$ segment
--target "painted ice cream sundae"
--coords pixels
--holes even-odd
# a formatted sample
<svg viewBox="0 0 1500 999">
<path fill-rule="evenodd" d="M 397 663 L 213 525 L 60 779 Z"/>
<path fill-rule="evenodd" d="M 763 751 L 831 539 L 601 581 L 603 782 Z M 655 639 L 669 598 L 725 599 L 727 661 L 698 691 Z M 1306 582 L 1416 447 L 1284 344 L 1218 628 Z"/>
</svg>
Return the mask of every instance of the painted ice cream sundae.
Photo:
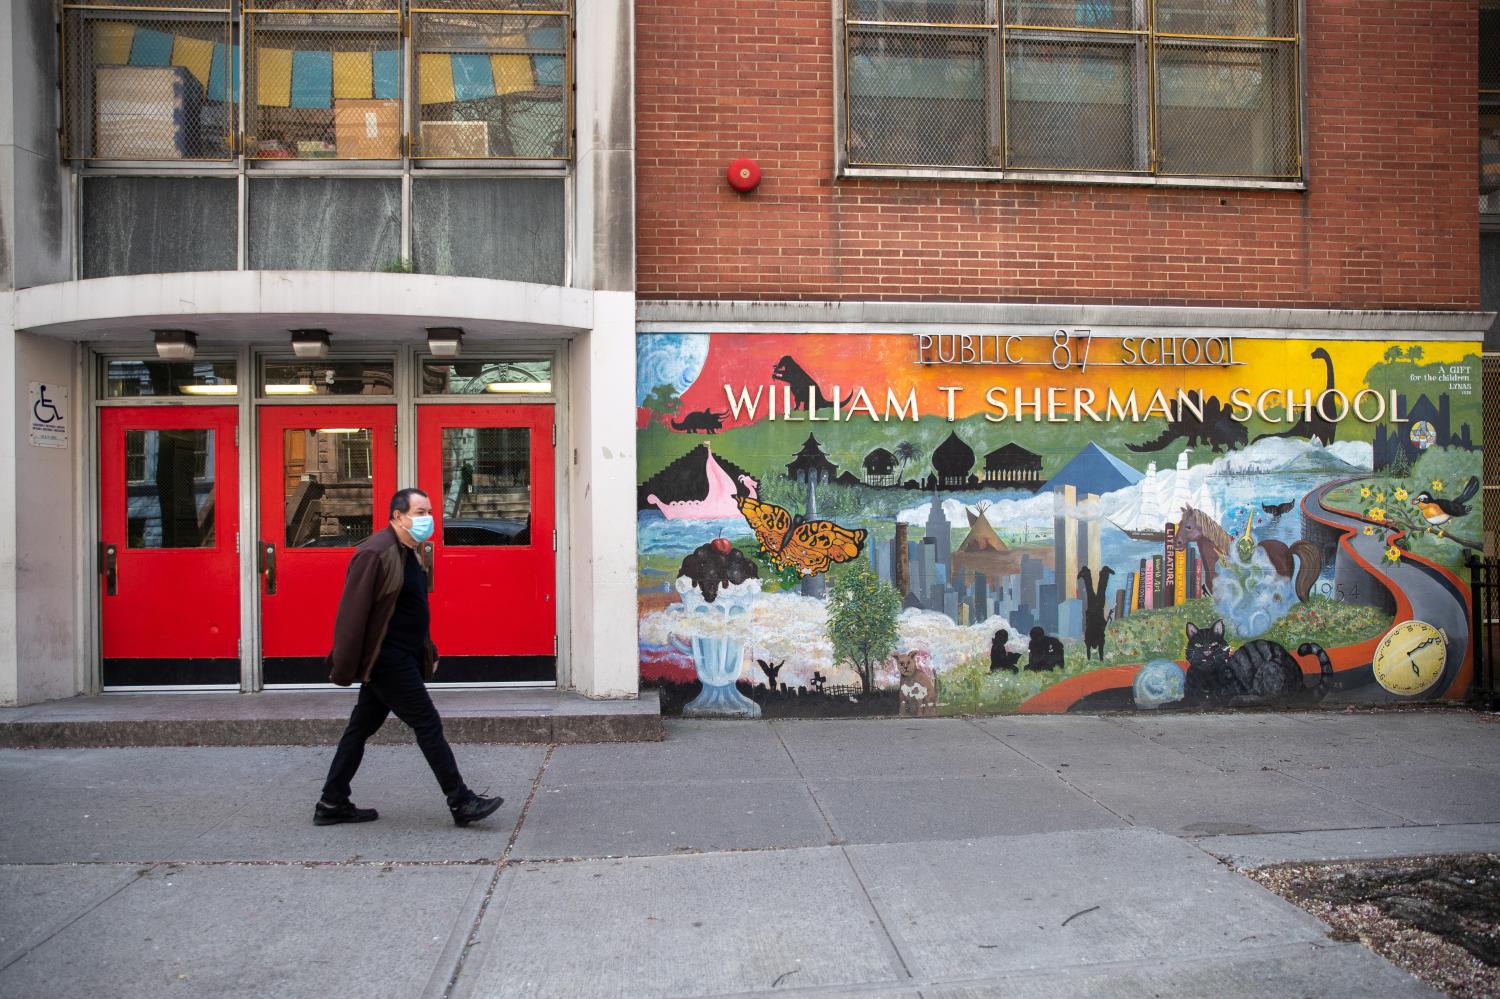
<svg viewBox="0 0 1500 999">
<path fill-rule="evenodd" d="M 675 585 L 692 623 L 689 629 L 693 661 L 703 691 L 683 709 L 685 715 L 735 715 L 757 717 L 761 714 L 759 705 L 740 694 L 735 685 L 741 671 L 744 654 L 742 622 L 761 586 L 756 565 L 722 537 L 700 546 L 683 560 Z"/>
</svg>

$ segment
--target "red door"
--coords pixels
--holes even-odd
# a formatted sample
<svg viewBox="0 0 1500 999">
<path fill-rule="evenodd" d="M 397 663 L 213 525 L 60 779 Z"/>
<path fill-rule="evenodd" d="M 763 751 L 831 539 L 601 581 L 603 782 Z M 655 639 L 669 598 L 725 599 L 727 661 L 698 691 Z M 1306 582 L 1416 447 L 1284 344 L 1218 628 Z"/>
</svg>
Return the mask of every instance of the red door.
<svg viewBox="0 0 1500 999">
<path fill-rule="evenodd" d="M 103 682 L 106 687 L 236 685 L 240 683 L 240 610 L 238 584 L 238 468 L 235 407 L 104 408 L 100 414 L 100 553 Z"/>
<path fill-rule="evenodd" d="M 434 537 L 422 547 L 430 573 L 433 638 L 441 654 L 438 682 L 497 682 L 550 681 L 556 678 L 556 635 L 553 407 L 540 405 L 429 405 L 418 408 L 418 484 L 432 499 L 435 521 Z"/>
<path fill-rule="evenodd" d="M 259 412 L 260 527 L 257 537 L 257 564 L 260 570 L 263 682 L 268 685 L 328 683 L 324 659 L 331 646 L 334 619 L 352 549 L 372 533 L 388 524 L 388 500 L 395 490 L 395 407 L 389 406 L 262 407 Z"/>
</svg>

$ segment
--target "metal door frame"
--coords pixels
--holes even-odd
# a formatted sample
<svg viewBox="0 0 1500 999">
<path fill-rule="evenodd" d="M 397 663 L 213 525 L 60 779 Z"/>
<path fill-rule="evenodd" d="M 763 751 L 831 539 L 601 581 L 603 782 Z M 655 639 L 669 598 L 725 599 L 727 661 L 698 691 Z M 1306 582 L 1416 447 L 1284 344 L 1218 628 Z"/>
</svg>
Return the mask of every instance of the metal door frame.
<svg viewBox="0 0 1500 999">
<path fill-rule="evenodd" d="M 97 546 L 100 510 L 99 409 L 113 407 L 236 405 L 239 434 L 240 603 L 241 677 L 238 692 L 262 692 L 259 584 L 255 545 L 244 543 L 245 524 L 259 525 L 259 409 L 263 406 L 388 404 L 396 405 L 397 429 L 396 469 L 398 482 L 416 481 L 416 405 L 482 404 L 484 396 L 419 396 L 416 390 L 421 361 L 431 356 L 423 344 L 344 340 L 333 344 L 331 359 L 394 359 L 394 394 L 389 397 L 358 396 L 269 399 L 258 396 L 261 360 L 293 358 L 287 345 L 262 343 L 200 348 L 197 359 L 234 361 L 239 391 L 234 397 L 107 399 L 101 393 L 103 364 L 110 359 L 157 360 L 150 344 L 83 343 L 78 355 L 77 378 L 86 399 L 79 437 L 79 480 L 82 503 L 79 532 L 86 565 L 77 582 L 81 637 L 76 667 L 80 690 L 86 694 L 102 694 L 102 613 Z M 572 590 L 569 573 L 571 468 L 577 457 L 572 452 L 569 363 L 571 340 L 486 339 L 465 341 L 464 359 L 508 358 L 552 360 L 552 393 L 535 397 L 495 397 L 495 404 L 551 404 L 558 440 L 554 463 L 554 514 L 558 537 L 554 576 L 558 635 L 557 678 L 554 683 L 508 683 L 456 684 L 443 688 L 566 689 L 572 684 L 571 653 Z M 195 690 L 175 687 L 112 689 L 108 693 L 189 693 Z M 276 690 L 341 690 L 331 684 L 303 688 L 277 685 Z M 215 691 L 234 691 L 235 686 L 212 686 Z"/>
</svg>

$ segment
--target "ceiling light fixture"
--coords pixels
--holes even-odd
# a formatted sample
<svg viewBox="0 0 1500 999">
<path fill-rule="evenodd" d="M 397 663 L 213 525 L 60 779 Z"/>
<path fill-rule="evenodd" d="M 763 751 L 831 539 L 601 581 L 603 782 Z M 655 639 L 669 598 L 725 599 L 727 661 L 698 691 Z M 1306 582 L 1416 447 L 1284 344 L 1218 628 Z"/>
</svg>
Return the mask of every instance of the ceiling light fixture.
<svg viewBox="0 0 1500 999">
<path fill-rule="evenodd" d="M 316 386 L 309 384 L 287 383 L 285 384 L 265 384 L 264 389 L 266 395 L 299 395 L 316 394 L 318 390 Z"/>
<path fill-rule="evenodd" d="M 178 386 L 181 394 L 205 396 L 228 396 L 237 394 L 238 388 L 236 384 L 186 384 Z"/>
<path fill-rule="evenodd" d="M 292 348 L 296 356 L 303 359 L 317 359 L 326 358 L 330 351 L 330 334 L 324 329 L 294 329 L 290 331 Z"/>
<path fill-rule="evenodd" d="M 194 359 L 196 351 L 197 340 L 195 332 L 179 329 L 153 330 L 156 351 L 159 357 L 165 360 L 177 360 L 182 361 Z"/>
<path fill-rule="evenodd" d="M 462 329 L 455 327 L 435 327 L 427 329 L 429 351 L 434 357 L 449 358 L 459 356 L 463 335 Z"/>
<path fill-rule="evenodd" d="M 540 382 L 518 382 L 490 383 L 485 386 L 485 392 L 496 394 L 546 394 L 552 392 L 552 386 L 550 380 Z"/>
</svg>

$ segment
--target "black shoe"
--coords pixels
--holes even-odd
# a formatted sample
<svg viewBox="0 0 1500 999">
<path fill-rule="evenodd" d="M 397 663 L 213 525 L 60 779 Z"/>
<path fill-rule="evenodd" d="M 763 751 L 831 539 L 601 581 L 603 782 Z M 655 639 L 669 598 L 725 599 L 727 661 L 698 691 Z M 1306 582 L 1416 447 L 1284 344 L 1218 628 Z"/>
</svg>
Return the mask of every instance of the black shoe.
<svg viewBox="0 0 1500 999">
<path fill-rule="evenodd" d="M 466 790 L 457 800 L 449 802 L 450 812 L 456 825 L 462 827 L 491 815 L 502 806 L 504 800 L 501 796 L 487 797 L 475 793 L 471 790 Z"/>
<path fill-rule="evenodd" d="M 378 810 L 371 808 L 358 808 L 350 801 L 334 804 L 321 800 L 315 806 L 314 824 L 320 826 L 344 823 L 368 822 L 378 819 Z"/>
</svg>

